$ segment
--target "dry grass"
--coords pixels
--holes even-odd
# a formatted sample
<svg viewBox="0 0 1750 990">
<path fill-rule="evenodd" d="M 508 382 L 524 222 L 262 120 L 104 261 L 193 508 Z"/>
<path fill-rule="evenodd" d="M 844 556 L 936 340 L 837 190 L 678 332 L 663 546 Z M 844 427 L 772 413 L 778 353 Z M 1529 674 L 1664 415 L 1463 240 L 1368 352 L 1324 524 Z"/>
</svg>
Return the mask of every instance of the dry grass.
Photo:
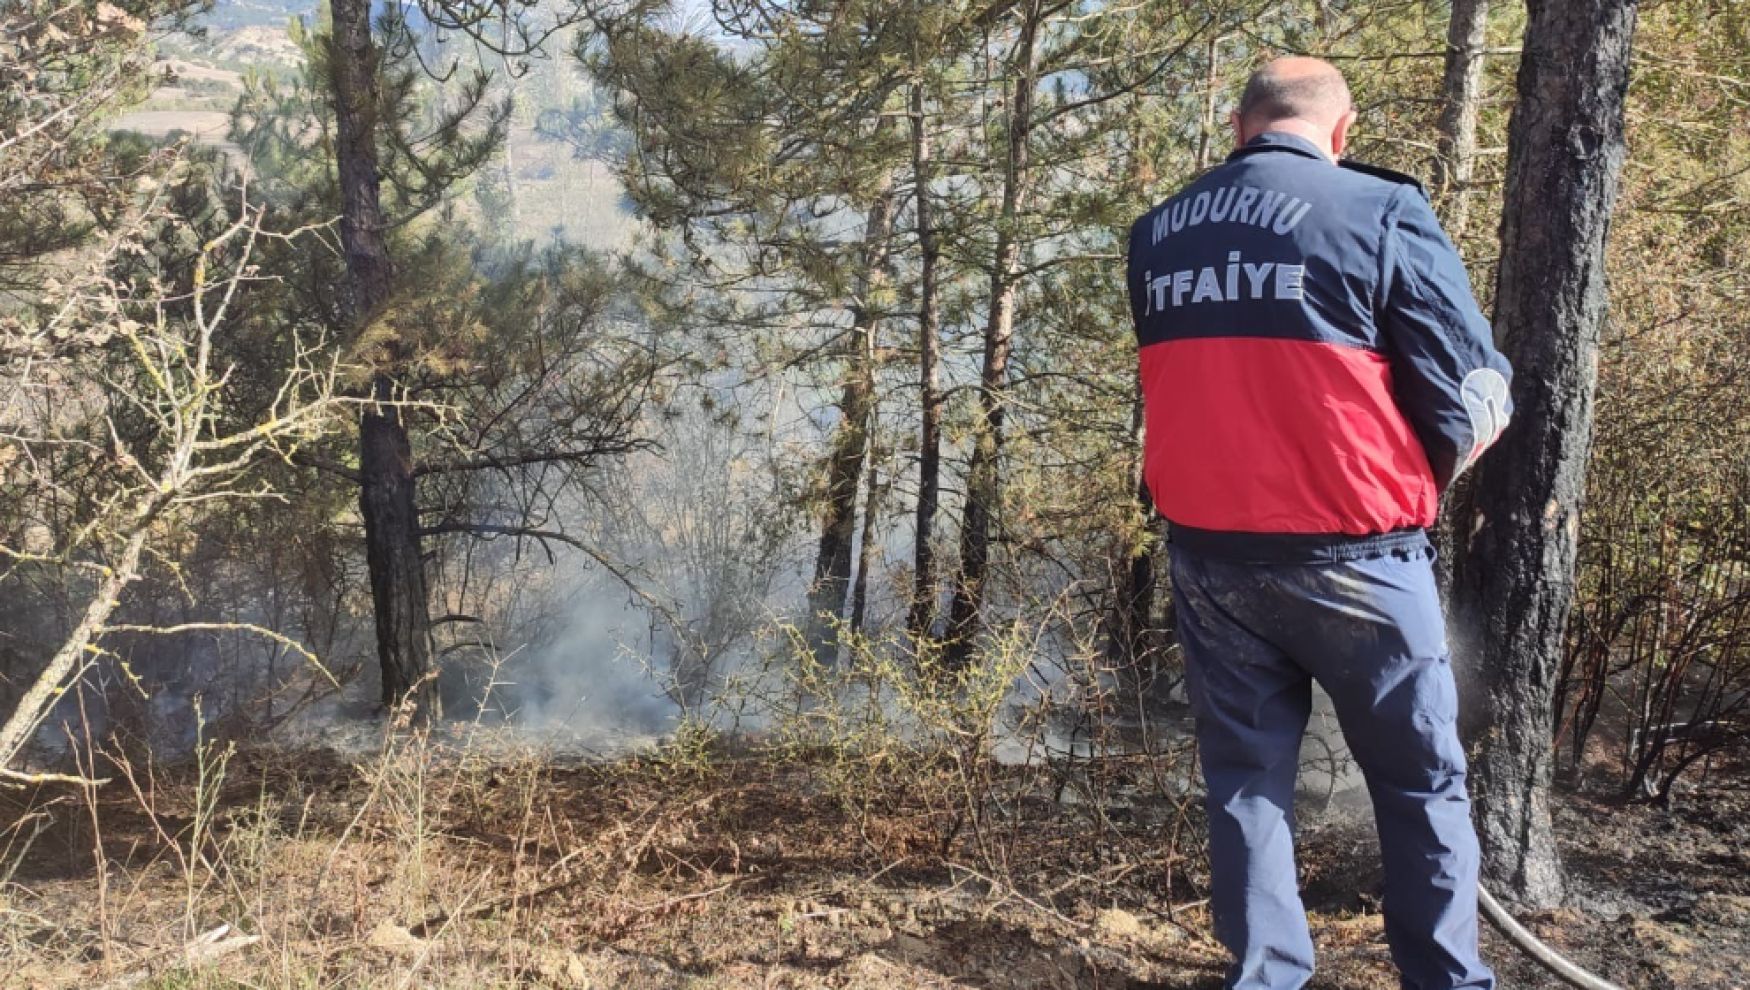
<svg viewBox="0 0 1750 990">
<path fill-rule="evenodd" d="M 1014 869 L 1001 870 L 979 854 L 999 838 L 953 819 L 953 767 L 917 767 L 909 785 L 847 803 L 819 767 L 692 745 L 609 766 L 553 767 L 535 758 L 487 761 L 409 733 L 369 760 L 349 764 L 329 755 L 204 747 L 198 760 L 166 771 L 109 756 L 118 780 L 84 800 L 44 792 L 13 808 L 16 842 L 38 832 L 6 890 L 0 944 L 14 987 L 102 987 L 144 976 L 146 986 L 358 987 L 471 986 L 926 986 L 1005 979 L 1012 986 L 1105 986 L 1163 973 L 1168 958 L 1189 978 L 1216 961 L 1196 908 L 1173 917 L 1174 892 L 1160 886 L 1174 868 L 1172 850 L 1115 834 L 1101 844 L 1087 841 L 1098 822 L 1028 800 L 1019 779 L 999 782 L 1020 805 L 999 840 Z M 194 968 L 182 964 L 180 948 L 222 924 L 259 939 Z M 1059 864 L 1058 877 L 1039 875 L 1043 860 Z"/>
<path fill-rule="evenodd" d="M 51 789 L 4 799 L 0 855 L 0 970 L 5 988 L 291 988 L 538 987 L 662 988 L 1147 987 L 1214 990 L 1222 962 L 1202 902 L 1201 824 L 1186 800 L 1162 796 L 1154 781 L 1181 771 L 1175 754 L 1026 767 L 962 766 L 937 754 L 856 779 L 856 801 L 845 788 L 844 755 L 690 738 L 649 756 L 603 765 L 554 766 L 539 754 L 459 746 L 404 731 L 367 759 L 206 745 L 197 759 L 168 769 L 107 755 L 113 784 L 84 794 Z M 1365 829 L 1352 823 L 1308 830 L 1307 888 L 1324 965 L 1318 988 L 1395 987 L 1374 904 Z M 1731 966 L 1697 955 L 1707 930 L 1638 919 L 1628 927 L 1572 915 L 1539 919 L 1545 935 L 1652 959 L 1625 985 L 1707 987 Z M 184 947 L 224 924 L 220 955 L 188 963 Z M 1707 908 L 1729 925 L 1740 902 L 1722 887 Z M 1509 987 L 1547 986 L 1531 971 L 1513 968 Z M 978 814 L 967 816 L 967 780 L 979 780 Z"/>
</svg>

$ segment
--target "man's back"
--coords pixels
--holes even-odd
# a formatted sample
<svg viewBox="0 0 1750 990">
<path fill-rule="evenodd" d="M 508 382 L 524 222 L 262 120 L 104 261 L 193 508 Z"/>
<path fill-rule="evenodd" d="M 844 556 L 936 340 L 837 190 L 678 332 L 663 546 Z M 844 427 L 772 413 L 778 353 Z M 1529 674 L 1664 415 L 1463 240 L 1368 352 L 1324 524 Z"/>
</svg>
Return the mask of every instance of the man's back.
<svg viewBox="0 0 1750 990">
<path fill-rule="evenodd" d="M 1264 540 L 1219 539 L 1230 554 L 1277 554 L 1319 536 L 1331 543 L 1423 529 L 1434 521 L 1440 488 L 1497 434 L 1506 417 L 1504 366 L 1495 355 L 1457 259 L 1414 180 L 1378 169 L 1336 166 L 1310 142 L 1291 134 L 1265 133 L 1134 224 L 1130 245 L 1130 297 L 1138 334 L 1148 433 L 1144 475 L 1177 540 L 1210 533 L 1262 535 Z"/>
</svg>

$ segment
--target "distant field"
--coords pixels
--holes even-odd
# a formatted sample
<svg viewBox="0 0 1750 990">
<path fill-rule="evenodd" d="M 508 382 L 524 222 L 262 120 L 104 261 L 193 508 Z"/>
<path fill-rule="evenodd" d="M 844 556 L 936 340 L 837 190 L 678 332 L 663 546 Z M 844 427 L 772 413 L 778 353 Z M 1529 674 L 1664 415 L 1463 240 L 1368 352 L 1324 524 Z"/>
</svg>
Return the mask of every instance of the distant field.
<svg viewBox="0 0 1750 990">
<path fill-rule="evenodd" d="M 225 143 L 229 112 L 242 92 L 244 72 L 261 71 L 282 75 L 297 72 L 302 56 L 285 27 L 289 19 L 314 12 L 314 0 L 221 0 L 203 20 L 204 36 L 171 36 L 161 41 L 155 70 L 167 75 L 171 82 L 155 89 L 139 107 L 115 120 L 110 127 L 162 139 L 180 131 L 204 144 L 226 147 L 241 160 L 243 151 Z M 509 217 L 480 218 L 493 223 L 513 225 L 514 238 L 542 242 L 556 237 L 604 251 L 626 246 L 635 225 L 622 205 L 622 191 L 610 168 L 602 162 L 575 159 L 571 146 L 541 139 L 527 122 L 512 126 L 503 159 L 486 167 L 503 170 L 514 190 L 514 209 Z M 462 213 L 478 212 L 472 196 L 464 189 L 457 205 Z"/>
<path fill-rule="evenodd" d="M 270 25 L 283 25 L 289 17 L 315 14 L 318 4 L 313 0 L 218 0 L 213 9 L 201 18 L 200 23 L 214 30 L 230 30 L 240 27 Z"/>
<path fill-rule="evenodd" d="M 237 72 L 179 59 L 164 59 L 154 64 L 154 71 L 166 71 L 174 74 L 181 81 L 208 83 L 235 89 L 242 88 L 242 75 Z"/>
<path fill-rule="evenodd" d="M 294 15 L 284 14 L 264 23 L 223 26 L 208 23 L 204 36 L 172 35 L 159 42 L 158 49 L 161 57 L 186 65 L 205 67 L 208 72 L 222 72 L 235 77 L 244 71 L 255 70 L 284 74 L 295 70 L 302 55 L 290 37 L 287 25 Z"/>
<path fill-rule="evenodd" d="M 187 109 L 148 109 L 135 111 L 117 118 L 111 125 L 111 129 L 133 131 L 155 138 L 163 138 L 180 131 L 205 144 L 223 145 L 228 125 L 227 113 L 215 110 Z"/>
<path fill-rule="evenodd" d="M 631 219 L 621 207 L 621 188 L 611 171 L 601 162 L 573 160 L 569 148 L 538 140 L 532 129 L 518 128 L 511 131 L 509 152 L 516 199 L 514 221 L 516 238 L 540 242 L 557 237 L 600 250 L 625 247 L 634 227 Z M 241 159 L 244 151 L 225 141 L 229 118 L 225 112 L 207 109 L 143 109 L 121 116 L 112 123 L 112 130 L 128 130 L 161 139 L 179 132 L 192 136 L 199 143 L 225 148 Z M 174 95 L 163 89 L 153 94 L 152 107 Z M 472 200 L 463 203 L 464 212 L 473 209 Z"/>
</svg>

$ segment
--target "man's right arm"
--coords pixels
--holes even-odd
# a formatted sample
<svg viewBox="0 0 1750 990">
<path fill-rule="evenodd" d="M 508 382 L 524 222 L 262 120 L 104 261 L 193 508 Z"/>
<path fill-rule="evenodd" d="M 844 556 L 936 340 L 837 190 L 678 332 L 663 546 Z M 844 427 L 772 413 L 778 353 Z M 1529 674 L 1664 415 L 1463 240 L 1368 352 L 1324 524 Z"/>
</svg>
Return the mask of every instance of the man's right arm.
<svg viewBox="0 0 1750 990">
<path fill-rule="evenodd" d="M 1380 324 L 1385 348 L 1392 361 L 1398 403 L 1421 439 L 1439 489 L 1443 491 L 1501 435 L 1513 410 L 1509 392 L 1511 367 L 1493 345 L 1491 328 L 1475 300 L 1461 259 L 1419 189 L 1407 185 L 1398 189 L 1387 212 L 1383 246 Z"/>
</svg>

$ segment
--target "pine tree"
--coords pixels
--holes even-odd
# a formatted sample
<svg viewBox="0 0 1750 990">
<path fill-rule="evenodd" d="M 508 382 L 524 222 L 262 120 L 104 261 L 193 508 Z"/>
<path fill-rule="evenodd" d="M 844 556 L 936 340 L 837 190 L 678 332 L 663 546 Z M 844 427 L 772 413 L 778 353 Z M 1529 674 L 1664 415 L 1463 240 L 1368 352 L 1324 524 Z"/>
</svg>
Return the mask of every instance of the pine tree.
<svg viewBox="0 0 1750 990">
<path fill-rule="evenodd" d="M 502 146 L 511 105 L 493 98 L 492 75 L 478 67 L 446 86 L 426 72 L 427 44 L 405 13 L 392 11 L 373 23 L 368 0 L 333 0 L 331 21 L 306 36 L 308 76 L 286 91 L 257 77 L 235 115 L 234 140 L 257 155 L 281 206 L 296 215 L 338 211 L 345 289 L 330 313 L 351 360 L 362 366 L 356 459 L 304 451 L 298 461 L 357 487 L 386 710 L 410 702 L 418 718 L 438 717 L 428 560 L 439 537 L 575 540 L 546 522 L 554 492 L 604 459 L 638 448 L 634 429 L 659 356 L 641 344 L 621 347 L 640 331 L 600 333 L 613 311 L 617 282 L 586 254 L 559 249 L 538 258 L 513 248 L 494 265 L 466 227 L 446 219 L 447 207 Z M 498 9 L 489 5 L 441 6 L 421 12 L 439 30 L 457 31 L 509 59 L 527 53 L 546 36 L 513 10 L 505 21 L 482 17 Z M 471 479 L 484 472 L 501 478 L 513 497 L 487 497 Z M 482 513 L 481 504 L 507 502 L 522 511 Z"/>
</svg>

